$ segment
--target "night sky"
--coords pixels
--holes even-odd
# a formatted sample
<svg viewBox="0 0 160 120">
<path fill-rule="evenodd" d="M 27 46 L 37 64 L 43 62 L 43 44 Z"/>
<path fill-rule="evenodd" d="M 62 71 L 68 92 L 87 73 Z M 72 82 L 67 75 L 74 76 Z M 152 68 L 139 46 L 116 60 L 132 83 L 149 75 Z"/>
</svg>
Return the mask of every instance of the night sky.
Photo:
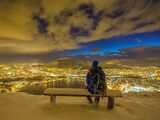
<svg viewBox="0 0 160 120">
<path fill-rule="evenodd" d="M 65 54 L 73 56 L 81 54 L 82 56 L 82 54 L 86 55 L 91 54 L 99 54 L 103 55 L 109 52 L 117 52 L 124 48 L 140 47 L 145 46 L 152 46 L 152 47 L 156 46 L 160 47 L 160 31 L 155 31 L 153 32 L 149 32 L 134 34 L 129 35 L 125 36 L 119 36 L 106 39 L 101 39 L 97 41 L 85 43 L 82 44 L 83 47 L 79 49 L 74 50 L 66 51 L 63 53 Z"/>
<path fill-rule="evenodd" d="M 0 0 L 0 62 L 14 62 L 25 61 L 23 62 L 31 61 L 36 62 L 51 61 L 58 57 L 84 55 L 104 55 L 111 54 L 115 52 L 126 51 L 130 53 L 129 51 L 136 51 L 135 57 L 140 52 L 145 54 L 143 55 L 149 55 L 145 53 L 148 51 L 152 54 L 152 50 L 155 56 L 160 56 L 159 54 L 155 54 L 155 50 L 156 48 L 156 53 L 160 52 L 160 0 Z"/>
</svg>

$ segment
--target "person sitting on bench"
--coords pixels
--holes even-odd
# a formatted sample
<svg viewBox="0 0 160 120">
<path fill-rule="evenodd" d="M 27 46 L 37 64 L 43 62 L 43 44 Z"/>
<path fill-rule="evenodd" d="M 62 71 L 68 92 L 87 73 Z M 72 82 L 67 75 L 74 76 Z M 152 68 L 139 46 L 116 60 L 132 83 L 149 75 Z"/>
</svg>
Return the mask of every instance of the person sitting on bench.
<svg viewBox="0 0 160 120">
<path fill-rule="evenodd" d="M 91 94 L 98 94 L 105 95 L 106 93 L 106 87 L 105 74 L 101 67 L 98 66 L 99 62 L 96 60 L 95 59 L 92 63 L 92 65 L 87 74 L 86 79 L 86 83 L 87 87 L 86 87 Z M 90 104 L 94 103 L 91 96 L 87 96 L 87 98 Z M 98 104 L 100 100 L 101 99 L 97 96 L 96 98 L 95 96 L 95 104 Z"/>
</svg>

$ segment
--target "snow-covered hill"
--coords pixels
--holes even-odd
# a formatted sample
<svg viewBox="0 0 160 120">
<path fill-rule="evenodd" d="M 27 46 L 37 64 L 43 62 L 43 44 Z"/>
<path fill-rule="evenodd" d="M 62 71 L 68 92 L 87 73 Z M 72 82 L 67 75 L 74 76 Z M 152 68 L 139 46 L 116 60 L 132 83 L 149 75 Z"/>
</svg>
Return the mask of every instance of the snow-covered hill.
<svg viewBox="0 0 160 120">
<path fill-rule="evenodd" d="M 50 104 L 48 96 L 31 95 L 26 93 L 0 93 L 0 120 L 159 120 L 160 118 L 160 93 L 142 93 L 138 94 L 136 93 L 132 93 L 124 94 L 124 97 L 120 98 L 116 98 L 116 105 L 114 109 L 110 110 L 106 109 L 106 101 L 105 99 L 101 100 L 101 103 L 97 106 L 88 104 L 87 100 L 83 97 L 57 97 L 57 104 L 55 105 Z"/>
</svg>

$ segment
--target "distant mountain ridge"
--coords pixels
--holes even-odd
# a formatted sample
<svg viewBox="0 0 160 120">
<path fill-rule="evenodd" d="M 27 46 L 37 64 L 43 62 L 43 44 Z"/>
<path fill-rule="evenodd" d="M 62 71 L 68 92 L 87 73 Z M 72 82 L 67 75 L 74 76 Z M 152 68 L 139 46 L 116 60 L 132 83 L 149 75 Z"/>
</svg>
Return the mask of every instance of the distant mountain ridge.
<svg viewBox="0 0 160 120">
<path fill-rule="evenodd" d="M 107 68 L 108 67 L 118 67 L 122 68 L 120 67 L 131 66 L 138 66 L 142 67 L 151 66 L 156 66 L 160 67 L 160 61 L 150 60 L 130 59 L 113 59 L 111 60 L 100 60 L 100 66 Z M 50 65 L 57 67 L 64 68 L 64 67 L 67 68 L 87 68 L 92 65 L 91 64 L 92 61 L 90 60 L 76 60 L 72 59 L 64 60 L 65 59 L 61 60 L 63 59 L 59 60 L 53 61 L 47 64 Z"/>
</svg>

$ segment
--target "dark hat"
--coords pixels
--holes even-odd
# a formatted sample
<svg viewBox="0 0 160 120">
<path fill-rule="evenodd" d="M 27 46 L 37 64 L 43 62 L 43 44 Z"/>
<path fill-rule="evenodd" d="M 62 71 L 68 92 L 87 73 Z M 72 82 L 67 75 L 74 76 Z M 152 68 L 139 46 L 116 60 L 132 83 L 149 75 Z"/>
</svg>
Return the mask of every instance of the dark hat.
<svg viewBox="0 0 160 120">
<path fill-rule="evenodd" d="M 98 67 L 99 62 L 96 60 L 95 59 L 92 63 L 93 68 L 94 67 Z"/>
</svg>

